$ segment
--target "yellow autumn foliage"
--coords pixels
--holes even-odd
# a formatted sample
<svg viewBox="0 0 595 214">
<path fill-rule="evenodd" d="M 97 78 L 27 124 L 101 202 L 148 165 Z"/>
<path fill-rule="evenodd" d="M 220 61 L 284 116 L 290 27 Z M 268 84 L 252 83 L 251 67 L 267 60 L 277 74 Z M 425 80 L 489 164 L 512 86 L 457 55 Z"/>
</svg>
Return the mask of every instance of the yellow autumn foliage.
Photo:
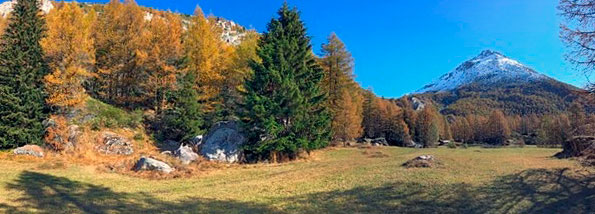
<svg viewBox="0 0 595 214">
<path fill-rule="evenodd" d="M 89 70 L 95 61 L 93 41 L 91 34 L 91 28 L 96 16 L 94 11 L 85 14 L 75 1 L 72 3 L 59 3 L 57 8 L 49 13 L 46 18 L 48 27 L 47 36 L 40 42 L 45 51 L 47 63 L 53 71 L 45 77 L 46 88 L 48 95 L 47 102 L 52 105 L 63 108 L 72 108 L 82 103 L 88 97 L 81 83 L 90 76 Z"/>
</svg>

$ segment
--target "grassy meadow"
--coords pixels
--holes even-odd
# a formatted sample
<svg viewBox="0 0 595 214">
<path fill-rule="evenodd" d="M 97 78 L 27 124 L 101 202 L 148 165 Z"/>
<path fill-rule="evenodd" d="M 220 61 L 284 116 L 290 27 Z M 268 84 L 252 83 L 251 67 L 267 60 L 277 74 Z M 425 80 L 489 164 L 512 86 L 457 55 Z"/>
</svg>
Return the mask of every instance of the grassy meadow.
<svg viewBox="0 0 595 214">
<path fill-rule="evenodd" d="M 150 179 L 109 172 L 90 165 L 62 164 L 48 165 L 46 160 L 23 157 L 16 157 L 6 154 L 0 155 L 0 213 L 587 213 L 595 211 L 595 174 L 593 169 L 582 168 L 574 160 L 560 160 L 551 157 L 560 150 L 530 147 L 487 149 L 475 147 L 454 149 L 443 148 L 429 149 L 415 149 L 388 147 L 369 148 L 331 148 L 315 152 L 308 159 L 282 164 L 233 165 L 206 170 L 190 177 L 165 179 Z M 400 165 L 409 159 L 424 154 L 432 154 L 442 163 L 436 168 L 405 168 Z"/>
</svg>

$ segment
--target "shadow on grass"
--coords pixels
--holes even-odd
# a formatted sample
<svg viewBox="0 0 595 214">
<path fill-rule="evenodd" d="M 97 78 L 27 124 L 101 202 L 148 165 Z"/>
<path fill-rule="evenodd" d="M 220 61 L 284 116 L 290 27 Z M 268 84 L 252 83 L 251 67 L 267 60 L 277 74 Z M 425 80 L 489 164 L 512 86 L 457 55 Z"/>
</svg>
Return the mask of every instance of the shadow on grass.
<svg viewBox="0 0 595 214">
<path fill-rule="evenodd" d="M 483 186 L 475 187 L 471 185 L 461 183 L 457 184 L 425 186 L 415 182 L 403 183 L 393 183 L 378 187 L 361 187 L 345 191 L 336 191 L 311 194 L 288 199 L 294 202 L 291 210 L 302 213 L 443 213 L 574 213 L 595 213 L 595 175 L 570 173 L 568 169 L 557 169 L 553 170 L 539 169 L 533 169 L 514 174 L 501 177 Z"/>
<path fill-rule="evenodd" d="M 278 213 L 277 211 L 264 207 L 249 203 L 198 198 L 188 198 L 187 200 L 176 202 L 168 202 L 157 199 L 152 196 L 145 193 L 118 193 L 104 187 L 70 180 L 69 179 L 35 172 L 24 171 L 15 182 L 7 185 L 8 189 L 20 191 L 24 192 L 26 196 L 12 199 L 17 203 L 22 205 L 15 207 L 4 204 L 0 204 L 0 213 L 26 213 L 33 212 L 53 214 L 58 213 L 91 213 L 95 214 L 112 213 L 232 213 L 236 212 L 261 213 Z"/>
<path fill-rule="evenodd" d="M 21 213 L 37 210 L 43 213 L 591 213 L 595 212 L 595 175 L 585 173 L 571 172 L 567 169 L 534 169 L 501 177 L 483 186 L 474 186 L 462 183 L 457 184 L 425 186 L 416 182 L 400 183 L 391 183 L 377 187 L 360 187 L 344 191 L 324 192 L 281 198 L 281 201 L 290 202 L 283 210 L 275 209 L 271 205 L 231 201 L 196 198 L 175 202 L 168 202 L 157 199 L 150 195 L 141 193 L 118 193 L 104 187 L 74 181 L 64 178 L 33 172 L 24 171 L 15 182 L 8 185 L 9 189 L 25 192 L 25 197 L 13 199 L 22 206 L 14 207 L 0 204 L 0 212 L 13 213 Z"/>
</svg>

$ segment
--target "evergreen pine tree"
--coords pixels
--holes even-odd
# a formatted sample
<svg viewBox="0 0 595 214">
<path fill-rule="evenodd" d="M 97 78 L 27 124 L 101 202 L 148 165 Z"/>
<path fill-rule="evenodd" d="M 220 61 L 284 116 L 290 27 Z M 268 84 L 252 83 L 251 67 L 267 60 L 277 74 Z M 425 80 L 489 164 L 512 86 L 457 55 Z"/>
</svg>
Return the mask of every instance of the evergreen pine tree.
<svg viewBox="0 0 595 214">
<path fill-rule="evenodd" d="M 0 62 L 0 147 L 7 148 L 15 147 L 27 144 L 42 144 L 45 130 L 42 123 L 47 117 L 43 78 L 49 71 L 48 65 L 44 62 L 42 49 L 39 41 L 44 37 L 45 27 L 45 20 L 40 16 L 39 1 L 35 0 L 18 0 L 9 19 L 10 23 L 1 39 Z"/>
<path fill-rule="evenodd" d="M 325 107 L 326 97 L 321 90 L 320 83 L 323 77 L 323 71 L 317 63 L 310 44 L 310 39 L 306 34 L 306 30 L 297 9 L 289 9 L 286 2 L 278 12 L 279 18 L 271 20 L 259 44 L 258 54 L 262 61 L 251 63 L 254 74 L 246 83 L 246 91 L 244 105 L 244 110 L 241 114 L 248 132 L 249 141 L 245 147 L 246 157 L 252 160 L 269 159 L 275 162 L 284 158 L 294 158 L 301 149 L 308 151 L 326 146 L 330 137 L 330 119 L 327 108 Z"/>
<path fill-rule="evenodd" d="M 169 140 L 173 140 L 179 142 L 187 141 L 196 136 L 202 133 L 201 127 L 203 123 L 201 111 L 201 108 L 198 102 L 198 95 L 194 87 L 196 79 L 194 72 L 188 72 L 182 80 L 180 88 L 169 95 L 169 101 L 173 105 L 165 110 L 161 113 L 160 119 L 161 125 L 158 130 L 157 138 L 162 141 Z"/>
</svg>

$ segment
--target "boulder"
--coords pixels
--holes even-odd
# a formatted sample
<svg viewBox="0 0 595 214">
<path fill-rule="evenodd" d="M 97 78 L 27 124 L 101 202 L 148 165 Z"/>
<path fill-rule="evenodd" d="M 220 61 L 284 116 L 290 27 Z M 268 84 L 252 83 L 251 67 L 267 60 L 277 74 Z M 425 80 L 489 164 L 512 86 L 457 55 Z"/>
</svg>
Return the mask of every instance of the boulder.
<svg viewBox="0 0 595 214">
<path fill-rule="evenodd" d="M 386 139 L 384 138 L 376 138 L 371 140 L 372 144 L 372 145 L 379 146 L 389 146 L 389 145 Z"/>
<path fill-rule="evenodd" d="M 39 157 L 44 157 L 44 153 L 42 148 L 36 145 L 24 145 L 26 146 L 19 147 L 13 150 L 13 153 L 17 155 L 25 155 Z"/>
<path fill-rule="evenodd" d="M 142 156 L 137 162 L 134 167 L 135 172 L 136 171 L 146 170 L 153 171 L 157 171 L 167 173 L 174 171 L 174 169 L 170 166 L 164 162 L 151 158 Z"/>
<path fill-rule="evenodd" d="M 180 147 L 173 153 L 175 157 L 176 157 L 184 164 L 188 164 L 192 162 L 197 160 L 199 156 L 192 149 L 192 147 L 185 145 L 180 145 Z"/>
<path fill-rule="evenodd" d="M 132 143 L 127 139 L 114 133 L 110 132 L 104 132 L 99 135 L 98 142 L 100 144 L 97 148 L 99 152 L 106 154 L 113 155 L 131 155 L 134 151 Z"/>
<path fill-rule="evenodd" d="M 78 144 L 80 136 L 82 136 L 83 133 L 78 125 L 72 125 L 68 126 L 68 146 L 76 147 L 77 143 Z"/>
<path fill-rule="evenodd" d="M 240 161 L 241 153 L 242 155 L 241 147 L 247 140 L 245 136 L 243 135 L 237 121 L 223 121 L 215 124 L 204 138 L 200 146 L 200 154 L 208 160 L 219 161 L 233 163 Z"/>
<path fill-rule="evenodd" d="M 409 168 L 429 168 L 435 166 L 436 162 L 436 159 L 431 155 L 422 155 L 408 161 L 403 164 L 404 167 Z"/>
</svg>

